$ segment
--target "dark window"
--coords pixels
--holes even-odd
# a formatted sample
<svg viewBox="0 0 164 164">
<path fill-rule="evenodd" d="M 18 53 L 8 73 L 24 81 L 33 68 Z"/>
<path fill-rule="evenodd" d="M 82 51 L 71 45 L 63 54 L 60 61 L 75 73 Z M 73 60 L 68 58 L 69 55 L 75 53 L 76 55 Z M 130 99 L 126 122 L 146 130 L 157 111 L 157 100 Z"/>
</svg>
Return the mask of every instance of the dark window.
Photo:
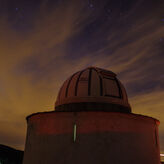
<svg viewBox="0 0 164 164">
<path fill-rule="evenodd" d="M 112 78 L 103 78 L 104 86 L 105 96 L 117 97 L 120 98 L 121 97 L 120 94 L 119 88 L 118 84 L 116 80 Z"/>
</svg>

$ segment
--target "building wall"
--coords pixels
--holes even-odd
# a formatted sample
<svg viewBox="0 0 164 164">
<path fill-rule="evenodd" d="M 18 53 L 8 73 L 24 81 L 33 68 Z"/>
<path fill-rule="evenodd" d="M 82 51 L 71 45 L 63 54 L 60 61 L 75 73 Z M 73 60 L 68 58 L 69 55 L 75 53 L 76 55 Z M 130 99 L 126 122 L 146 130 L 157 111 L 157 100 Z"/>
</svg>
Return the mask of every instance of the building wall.
<svg viewBox="0 0 164 164">
<path fill-rule="evenodd" d="M 74 164 L 85 164 L 83 163 L 92 164 L 110 164 L 108 163 L 117 164 L 121 163 L 132 164 L 130 163 L 137 164 L 160 164 L 158 132 L 158 121 L 152 118 L 139 115 L 118 113 L 104 112 L 48 112 L 46 113 L 41 113 L 35 114 L 28 118 L 28 126 L 24 158 L 23 164 L 48 164 L 52 163 L 61 164 L 69 163 Z"/>
</svg>

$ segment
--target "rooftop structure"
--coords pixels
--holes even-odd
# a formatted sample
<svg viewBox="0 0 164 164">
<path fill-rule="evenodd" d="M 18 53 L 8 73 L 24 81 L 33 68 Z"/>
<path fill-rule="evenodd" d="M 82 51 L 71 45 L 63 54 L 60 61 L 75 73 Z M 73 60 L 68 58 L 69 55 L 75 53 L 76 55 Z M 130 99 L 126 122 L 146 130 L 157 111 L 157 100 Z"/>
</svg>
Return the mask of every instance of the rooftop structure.
<svg viewBox="0 0 164 164">
<path fill-rule="evenodd" d="M 65 81 L 60 89 L 55 105 L 55 111 L 36 113 L 27 117 L 27 122 L 28 126 L 23 164 L 52 164 L 50 163 L 63 164 L 67 163 L 76 164 L 82 164 L 86 163 L 91 164 L 105 164 L 114 163 L 118 164 L 122 163 L 131 164 L 160 164 L 160 157 L 159 144 L 158 129 L 159 121 L 153 118 L 137 114 L 131 113 L 131 107 L 130 107 L 125 89 L 121 83 L 117 78 L 116 74 L 110 71 L 95 67 L 89 67 L 77 72 L 71 76 Z"/>
</svg>

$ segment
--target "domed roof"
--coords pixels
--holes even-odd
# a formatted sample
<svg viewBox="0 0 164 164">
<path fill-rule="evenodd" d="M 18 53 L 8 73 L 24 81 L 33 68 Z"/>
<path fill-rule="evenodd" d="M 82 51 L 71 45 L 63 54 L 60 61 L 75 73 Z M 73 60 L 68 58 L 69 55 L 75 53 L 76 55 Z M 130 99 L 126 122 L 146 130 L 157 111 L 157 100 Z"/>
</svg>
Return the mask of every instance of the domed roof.
<svg viewBox="0 0 164 164">
<path fill-rule="evenodd" d="M 76 72 L 65 81 L 59 91 L 55 105 L 55 111 L 102 111 L 123 112 L 131 112 L 131 108 L 130 107 L 125 89 L 121 83 L 116 77 L 116 74 L 108 70 L 106 70 L 96 67 L 89 67 L 85 69 L 77 72 Z"/>
</svg>

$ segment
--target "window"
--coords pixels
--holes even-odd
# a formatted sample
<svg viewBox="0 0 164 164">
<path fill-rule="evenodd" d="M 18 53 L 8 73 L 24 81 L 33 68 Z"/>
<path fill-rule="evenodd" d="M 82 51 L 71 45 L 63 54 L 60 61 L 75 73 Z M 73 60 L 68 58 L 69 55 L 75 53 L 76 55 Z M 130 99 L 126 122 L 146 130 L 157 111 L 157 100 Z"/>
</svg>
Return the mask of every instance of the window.
<svg viewBox="0 0 164 164">
<path fill-rule="evenodd" d="M 111 78 L 103 78 L 104 85 L 105 89 L 104 87 L 105 95 L 106 96 L 116 97 L 120 98 L 121 96 L 120 97 L 120 92 L 118 84 L 116 80 L 117 79 Z"/>
</svg>

